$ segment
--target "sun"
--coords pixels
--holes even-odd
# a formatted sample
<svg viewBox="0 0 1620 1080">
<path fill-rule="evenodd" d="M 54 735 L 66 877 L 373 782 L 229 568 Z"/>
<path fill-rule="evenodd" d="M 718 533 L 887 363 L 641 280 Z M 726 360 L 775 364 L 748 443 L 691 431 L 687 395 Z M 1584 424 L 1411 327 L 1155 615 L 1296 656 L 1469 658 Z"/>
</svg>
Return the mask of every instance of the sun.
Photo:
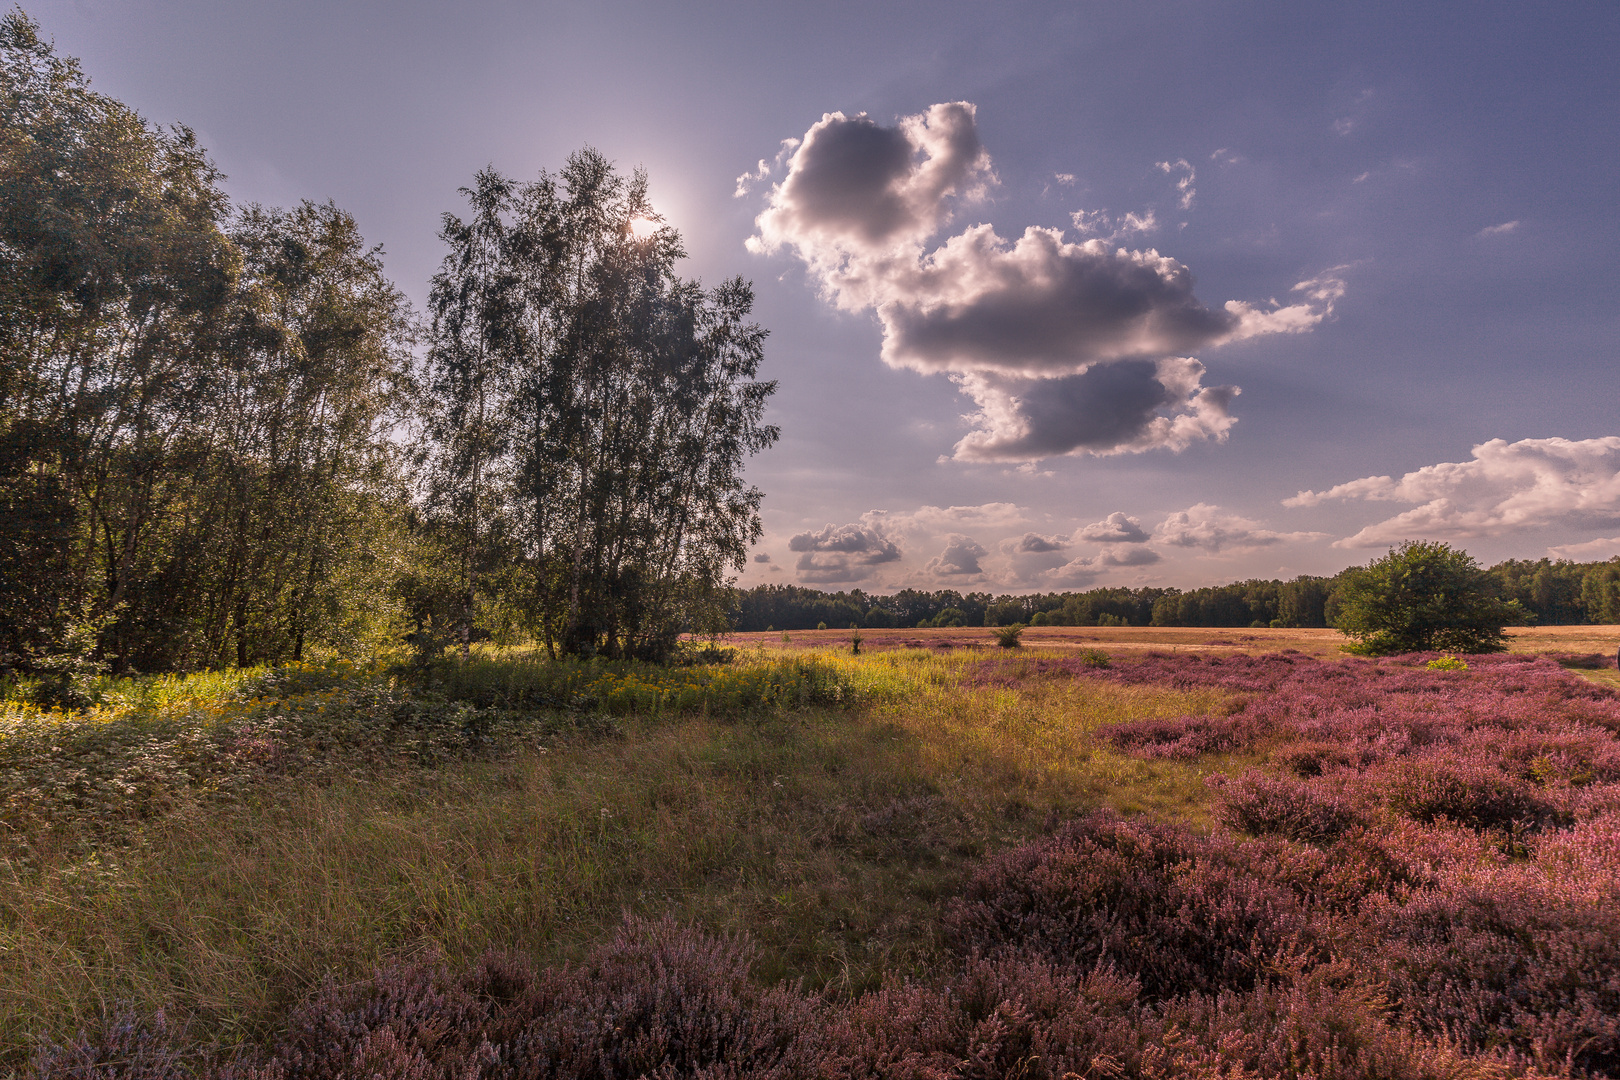
<svg viewBox="0 0 1620 1080">
<path fill-rule="evenodd" d="M 661 225 L 660 221 L 652 218 L 644 217 L 636 217 L 631 219 L 629 226 L 632 237 L 638 240 L 643 240 L 653 235 Z"/>
</svg>

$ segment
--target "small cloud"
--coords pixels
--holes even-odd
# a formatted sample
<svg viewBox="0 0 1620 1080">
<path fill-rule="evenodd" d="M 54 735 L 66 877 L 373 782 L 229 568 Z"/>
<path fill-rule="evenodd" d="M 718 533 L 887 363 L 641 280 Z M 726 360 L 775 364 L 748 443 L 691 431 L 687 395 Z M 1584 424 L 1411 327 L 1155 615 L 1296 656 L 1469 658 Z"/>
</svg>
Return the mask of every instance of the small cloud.
<svg viewBox="0 0 1620 1080">
<path fill-rule="evenodd" d="M 1014 503 L 998 502 L 969 506 L 954 506 L 943 508 L 927 504 L 905 514 L 890 514 L 885 511 L 873 511 L 863 516 L 863 520 L 874 525 L 880 525 L 886 531 L 924 531 L 934 533 L 972 528 L 998 528 L 1026 521 L 1025 510 Z"/>
<path fill-rule="evenodd" d="M 1058 184 L 1066 186 L 1073 186 L 1076 181 L 1075 175 L 1071 173 L 1054 173 L 1054 179 Z"/>
<path fill-rule="evenodd" d="M 1177 171 L 1184 173 L 1176 182 L 1177 189 L 1180 194 L 1179 204 L 1181 209 L 1187 210 L 1192 207 L 1196 194 L 1194 184 L 1196 177 L 1195 169 L 1183 158 L 1174 162 L 1164 161 L 1156 163 L 1156 167 L 1168 175 Z"/>
<path fill-rule="evenodd" d="M 1248 551 L 1288 541 L 1319 538 L 1322 534 L 1302 532 L 1284 533 L 1267 528 L 1261 523 L 1233 514 L 1222 514 L 1218 506 L 1201 503 L 1170 515 L 1154 530 L 1153 539 L 1158 543 L 1215 554 L 1227 551 Z"/>
<path fill-rule="evenodd" d="M 1085 526 L 1075 533 L 1076 539 L 1091 542 L 1137 544 L 1146 542 L 1150 535 L 1142 529 L 1139 519 L 1127 516 L 1122 512 L 1115 512 L 1104 519 Z"/>
<path fill-rule="evenodd" d="M 1517 230 L 1520 224 L 1519 219 L 1485 227 L 1475 234 L 1477 239 L 1481 239 L 1510 234 Z"/>
<path fill-rule="evenodd" d="M 1353 118 L 1349 117 L 1344 117 L 1334 121 L 1332 125 L 1333 132 L 1341 137 L 1349 135 L 1354 130 L 1357 125 L 1357 121 Z"/>
<path fill-rule="evenodd" d="M 770 554 L 763 552 L 755 554 L 752 559 L 753 562 L 761 564 L 768 564 L 772 562 L 772 558 Z"/>
<path fill-rule="evenodd" d="M 1063 588 L 1077 588 L 1092 584 L 1105 572 L 1094 557 L 1080 557 L 1060 566 L 1042 572 L 1038 576 L 1041 581 L 1050 587 Z"/>
<path fill-rule="evenodd" d="M 937 576 L 975 576 L 984 573 L 978 560 L 989 553 L 970 537 L 959 534 L 951 534 L 946 539 L 946 547 L 941 553 L 926 564 L 924 572 Z"/>
<path fill-rule="evenodd" d="M 1228 166 L 1240 163 L 1244 160 L 1242 156 L 1231 150 L 1223 147 L 1216 150 L 1209 156 L 1211 160 L 1222 166 Z"/>
<path fill-rule="evenodd" d="M 1367 180 L 1372 175 L 1371 171 L 1364 171 L 1352 179 L 1352 183 L 1361 183 Z"/>
<path fill-rule="evenodd" d="M 1009 555 L 1022 554 L 1043 554 L 1061 551 L 1069 545 L 1069 540 L 1061 535 L 1047 536 L 1027 531 L 1020 537 L 1003 540 L 998 547 L 1002 552 Z"/>
<path fill-rule="evenodd" d="M 1071 213 L 1071 222 L 1082 235 L 1096 236 L 1105 241 L 1113 241 L 1132 235 L 1141 235 L 1156 231 L 1160 227 L 1153 209 L 1149 208 L 1144 213 L 1128 212 L 1121 217 L 1116 217 L 1105 211 L 1078 210 Z"/>
<path fill-rule="evenodd" d="M 1155 564 L 1161 560 L 1161 555 L 1151 548 L 1140 546 L 1119 546 L 1104 551 L 1097 560 L 1100 565 L 1112 567 L 1137 567 Z"/>
</svg>

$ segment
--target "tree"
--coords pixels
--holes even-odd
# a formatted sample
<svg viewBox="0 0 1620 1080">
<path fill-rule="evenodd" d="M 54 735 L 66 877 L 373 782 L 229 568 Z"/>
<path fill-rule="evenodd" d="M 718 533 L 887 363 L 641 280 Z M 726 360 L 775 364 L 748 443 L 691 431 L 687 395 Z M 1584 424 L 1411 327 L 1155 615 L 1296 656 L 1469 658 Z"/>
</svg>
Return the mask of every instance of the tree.
<svg viewBox="0 0 1620 1080">
<path fill-rule="evenodd" d="M 1336 627 L 1358 643 L 1349 649 L 1366 655 L 1435 650 L 1474 653 L 1505 650 L 1504 627 L 1525 622 L 1524 613 L 1516 602 L 1505 602 L 1496 595 L 1492 579 L 1467 553 L 1440 542 L 1408 541 L 1363 568 L 1347 571 L 1341 588 Z"/>
<path fill-rule="evenodd" d="M 331 206 L 232 211 L 208 157 L 185 128 L 156 129 L 118 101 L 93 92 L 75 61 L 59 56 L 27 17 L 16 10 L 0 19 L 0 650 L 21 666 L 41 671 L 49 658 L 84 653 L 125 668 L 187 668 L 298 657 L 311 640 L 346 651 L 388 621 L 390 581 L 405 534 L 391 429 L 408 404 L 410 312 L 350 216 Z"/>
<path fill-rule="evenodd" d="M 437 421 L 428 428 L 447 501 L 471 522 L 463 531 L 471 548 L 482 546 L 480 521 L 497 517 L 510 522 L 513 547 L 529 573 L 532 622 L 549 649 L 570 654 L 659 659 L 669 655 L 683 630 L 720 630 L 733 602 L 726 571 L 739 569 L 758 534 L 761 493 L 740 479 L 745 458 L 775 443 L 777 429 L 761 420 L 774 383 L 756 380 L 766 331 L 748 320 L 753 290 L 739 278 L 710 291 L 673 273 L 684 253 L 679 236 L 651 207 L 645 173 L 623 176 L 595 150 L 572 154 L 562 172 L 520 186 L 488 170 L 465 193 L 476 212 L 469 226 L 448 215 L 443 236 L 452 247 L 435 282 L 430 381 Z"/>
</svg>

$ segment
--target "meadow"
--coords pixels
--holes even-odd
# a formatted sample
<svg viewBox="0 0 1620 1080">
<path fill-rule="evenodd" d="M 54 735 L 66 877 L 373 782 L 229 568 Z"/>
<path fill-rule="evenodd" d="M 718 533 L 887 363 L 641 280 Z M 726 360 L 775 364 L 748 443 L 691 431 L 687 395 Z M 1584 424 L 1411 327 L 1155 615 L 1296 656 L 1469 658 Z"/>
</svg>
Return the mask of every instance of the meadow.
<svg viewBox="0 0 1620 1080">
<path fill-rule="evenodd" d="M 1032 628 L 1020 650 L 996 650 L 988 630 L 865 631 L 856 656 L 847 630 L 737 635 L 729 664 L 561 664 L 514 652 L 419 671 L 322 665 L 98 683 L 92 709 L 73 715 L 6 701 L 0 730 L 0 1070 L 41 1077 L 1000 1076 L 1444 1077 L 1620 1074 L 1620 715 L 1611 627 L 1519 630 L 1510 653 L 1430 666 L 1433 655 L 1347 660 L 1327 631 Z"/>
</svg>

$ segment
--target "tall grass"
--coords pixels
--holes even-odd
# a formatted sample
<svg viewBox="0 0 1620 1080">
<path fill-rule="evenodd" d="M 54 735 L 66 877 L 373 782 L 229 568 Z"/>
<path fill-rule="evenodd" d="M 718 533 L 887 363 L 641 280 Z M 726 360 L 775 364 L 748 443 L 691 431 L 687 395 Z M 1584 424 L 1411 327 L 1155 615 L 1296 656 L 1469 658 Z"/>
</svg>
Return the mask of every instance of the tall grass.
<svg viewBox="0 0 1620 1080">
<path fill-rule="evenodd" d="M 1018 689 L 964 685 L 973 657 L 922 652 L 810 653 L 693 669 L 485 660 L 437 671 L 420 691 L 391 682 L 385 673 L 310 667 L 258 673 L 202 691 L 169 686 L 159 708 L 51 717 L 52 742 L 13 724 L 0 743 L 13 776 L 34 782 L 69 769 L 89 769 L 74 802 L 47 791 L 9 836 L 0 868 L 0 1046 L 14 1063 L 40 1034 L 64 1039 L 122 1003 L 192 1024 L 193 1039 L 227 1045 L 266 1040 L 325 976 L 352 981 L 392 958 L 436 954 L 466 964 L 491 947 L 519 949 L 545 963 L 577 958 L 611 931 L 623 911 L 691 920 L 713 932 L 749 930 L 761 947 L 759 977 L 799 979 L 847 997 L 877 987 L 885 976 L 929 973 L 945 954 L 937 913 L 985 854 L 1039 836 L 1049 821 L 1101 806 L 1201 814 L 1203 764 L 1137 761 L 1092 738 L 1097 728 L 1121 718 L 1171 717 L 1212 705 L 1218 693 L 1079 683 Z M 109 830 L 102 820 L 124 797 L 99 782 L 91 732 L 123 724 L 121 770 L 153 755 L 180 763 L 149 782 L 169 799 Z"/>
</svg>

